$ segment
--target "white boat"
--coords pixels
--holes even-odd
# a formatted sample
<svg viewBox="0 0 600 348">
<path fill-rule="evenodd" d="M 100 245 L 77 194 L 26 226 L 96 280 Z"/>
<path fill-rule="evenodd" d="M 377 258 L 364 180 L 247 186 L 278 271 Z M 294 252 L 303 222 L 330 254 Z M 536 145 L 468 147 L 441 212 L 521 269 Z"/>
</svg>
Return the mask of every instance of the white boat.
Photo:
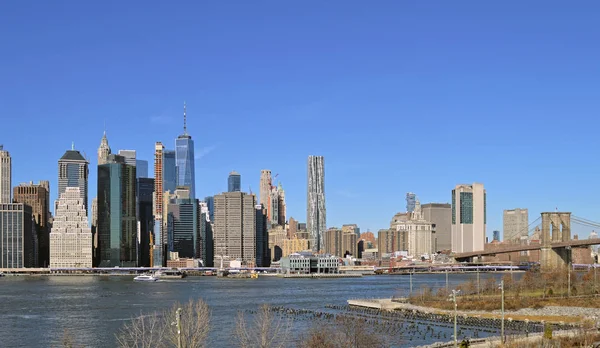
<svg viewBox="0 0 600 348">
<path fill-rule="evenodd" d="M 142 281 L 151 282 L 156 281 L 159 279 L 151 275 L 139 275 L 134 278 L 134 281 Z"/>
<path fill-rule="evenodd" d="M 2 272 L 0 272 L 0 277 L 4 277 L 6 275 Z"/>
</svg>

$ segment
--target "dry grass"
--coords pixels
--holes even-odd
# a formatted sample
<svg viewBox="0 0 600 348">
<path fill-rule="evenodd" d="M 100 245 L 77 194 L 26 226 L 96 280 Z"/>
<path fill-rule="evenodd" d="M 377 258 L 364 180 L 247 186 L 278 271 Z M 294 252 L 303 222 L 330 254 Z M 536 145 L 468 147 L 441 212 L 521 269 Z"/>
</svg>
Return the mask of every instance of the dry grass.
<svg viewBox="0 0 600 348">
<path fill-rule="evenodd" d="M 590 347 L 592 343 L 600 341 L 600 334 L 598 333 L 581 331 L 580 333 L 570 336 L 566 336 L 566 335 L 554 337 L 550 340 L 545 340 L 540 338 L 525 340 L 518 340 L 513 342 L 509 342 L 503 345 L 497 344 L 493 347 L 514 348 L 518 348 L 559 347 Z"/>
<path fill-rule="evenodd" d="M 600 308 L 600 287 L 595 281 L 593 271 L 583 274 L 577 274 L 571 271 L 570 294 L 567 298 L 569 288 L 568 275 L 566 271 L 559 271 L 552 273 L 538 273 L 530 271 L 525 273 L 519 281 L 515 281 L 508 273 L 503 277 L 505 293 L 505 310 L 511 311 L 526 308 L 542 308 L 546 306 L 573 306 L 593 308 Z M 458 306 L 461 310 L 473 310 L 486 311 L 501 310 L 501 295 L 496 279 L 488 278 L 480 284 L 479 293 L 475 281 L 471 280 L 461 284 L 458 288 L 464 295 L 457 298 Z M 453 303 L 448 301 L 448 294 L 445 289 L 441 289 L 434 293 L 432 289 L 425 287 L 408 298 L 411 304 L 449 310 L 453 310 Z"/>
</svg>

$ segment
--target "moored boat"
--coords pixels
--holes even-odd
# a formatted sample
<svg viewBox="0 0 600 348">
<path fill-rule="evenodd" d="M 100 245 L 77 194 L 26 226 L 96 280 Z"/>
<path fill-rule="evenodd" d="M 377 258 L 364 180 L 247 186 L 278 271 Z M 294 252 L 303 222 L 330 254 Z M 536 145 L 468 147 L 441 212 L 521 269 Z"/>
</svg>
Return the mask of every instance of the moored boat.
<svg viewBox="0 0 600 348">
<path fill-rule="evenodd" d="M 184 272 L 182 272 L 178 270 L 165 270 L 167 271 L 163 271 L 157 272 L 156 276 L 157 276 L 161 279 L 181 279 L 186 277 L 188 275 Z"/>
<path fill-rule="evenodd" d="M 154 275 L 139 275 L 134 278 L 134 281 L 140 281 L 153 282 L 158 280 L 158 278 L 153 276 Z"/>
</svg>

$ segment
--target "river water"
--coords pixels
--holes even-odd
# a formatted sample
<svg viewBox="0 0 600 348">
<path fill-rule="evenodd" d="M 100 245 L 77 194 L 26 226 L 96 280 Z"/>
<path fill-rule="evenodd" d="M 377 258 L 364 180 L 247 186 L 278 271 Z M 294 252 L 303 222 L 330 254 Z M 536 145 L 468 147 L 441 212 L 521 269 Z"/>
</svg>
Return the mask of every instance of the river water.
<svg viewBox="0 0 600 348">
<path fill-rule="evenodd" d="M 65 330 L 69 330 L 77 343 L 89 347 L 116 347 L 115 334 L 127 319 L 145 313 L 170 308 L 176 301 L 185 302 L 190 299 L 203 298 L 209 305 L 212 311 L 209 347 L 232 347 L 236 345 L 232 339 L 237 311 L 256 310 L 262 303 L 294 309 L 306 309 L 316 311 L 327 311 L 326 306 L 343 306 L 348 299 L 365 298 L 383 298 L 407 294 L 410 284 L 410 276 L 368 276 L 360 278 L 320 279 L 287 279 L 271 277 L 262 277 L 258 279 L 225 279 L 214 277 L 194 277 L 150 283 L 132 281 L 133 276 L 8 276 L 0 278 L 0 347 L 56 347 L 60 345 Z M 416 292 L 423 284 L 436 288 L 445 287 L 445 274 L 422 274 L 412 276 L 412 285 Z M 394 346 L 408 347 L 440 340 L 422 337 L 411 340 L 401 339 Z M 450 274 L 450 288 L 475 276 L 474 274 Z M 450 340 L 451 329 L 443 327 L 442 341 Z M 293 325 L 296 333 L 306 329 L 307 323 Z M 482 281 L 489 276 L 499 278 L 501 274 L 481 274 Z"/>
</svg>

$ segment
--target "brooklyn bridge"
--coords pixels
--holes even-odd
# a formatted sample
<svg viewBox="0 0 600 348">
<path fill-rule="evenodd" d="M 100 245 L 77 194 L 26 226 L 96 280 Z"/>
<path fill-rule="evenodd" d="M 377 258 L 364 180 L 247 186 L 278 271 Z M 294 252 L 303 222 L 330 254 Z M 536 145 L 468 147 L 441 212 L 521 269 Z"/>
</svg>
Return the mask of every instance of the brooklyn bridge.
<svg viewBox="0 0 600 348">
<path fill-rule="evenodd" d="M 540 267 L 543 269 L 554 269 L 567 266 L 572 263 L 572 249 L 585 247 L 600 244 L 600 238 L 582 239 L 572 239 L 571 230 L 571 225 L 572 221 L 586 227 L 591 227 L 600 228 L 600 224 L 586 219 L 577 217 L 568 212 L 542 212 L 540 218 L 536 219 L 530 226 L 535 224 L 541 220 L 540 244 L 511 245 L 494 249 L 459 253 L 453 255 L 454 259 L 459 262 L 472 262 L 476 259 L 480 261 L 483 256 L 494 256 L 500 254 L 527 251 L 536 250 L 540 250 Z"/>
</svg>

